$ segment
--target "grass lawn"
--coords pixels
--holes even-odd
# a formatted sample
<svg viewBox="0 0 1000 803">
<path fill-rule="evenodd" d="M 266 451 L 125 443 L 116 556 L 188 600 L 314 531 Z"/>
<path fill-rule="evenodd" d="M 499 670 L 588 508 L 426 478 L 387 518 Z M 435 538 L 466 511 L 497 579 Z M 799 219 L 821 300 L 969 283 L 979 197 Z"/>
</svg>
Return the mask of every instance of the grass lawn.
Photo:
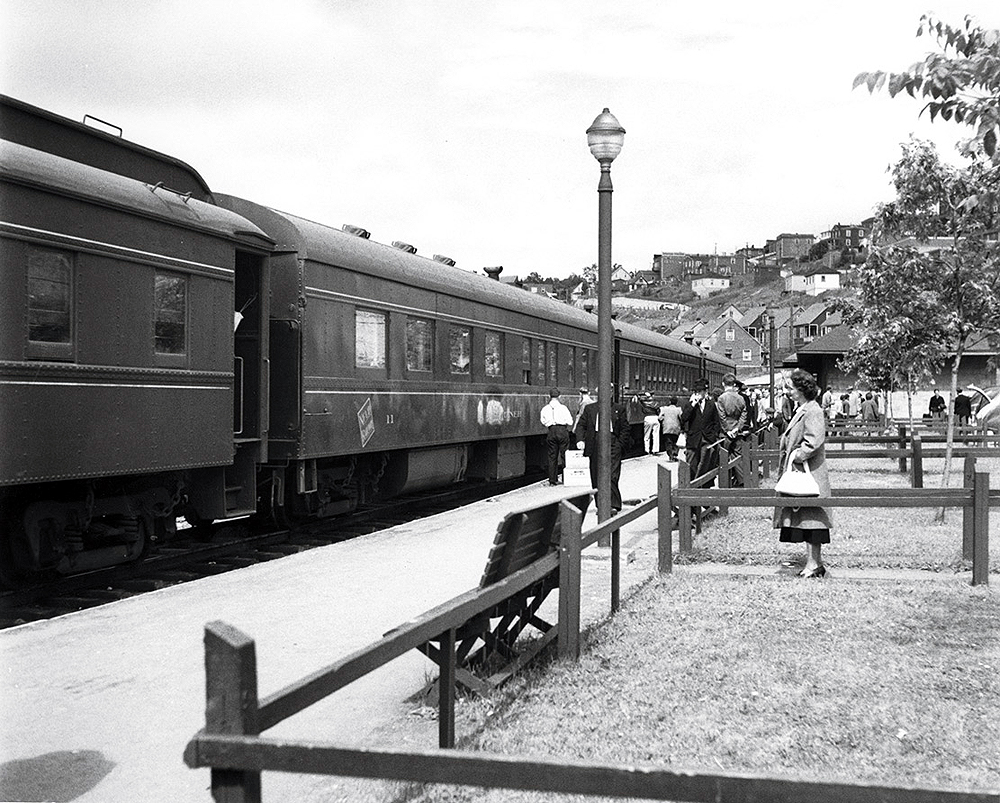
<svg viewBox="0 0 1000 803">
<path fill-rule="evenodd" d="M 1000 597 L 995 587 L 970 587 L 961 558 L 961 512 L 951 509 L 946 526 L 931 524 L 932 511 L 920 509 L 837 509 L 833 542 L 823 550 L 833 576 L 816 582 L 769 574 L 762 576 L 703 575 L 680 563 L 672 576 L 654 578 L 624 602 L 618 614 L 586 633 L 579 664 L 552 662 L 516 679 L 487 704 L 469 699 L 460 705 L 460 717 L 480 723 L 460 746 L 463 750 L 652 765 L 706 772 L 746 772 L 885 785 L 1000 789 Z M 773 565 L 802 555 L 802 545 L 779 545 L 767 510 L 734 508 L 728 517 L 710 520 L 695 541 L 695 561 Z M 833 487 L 899 487 L 908 483 L 889 460 L 884 466 L 845 460 L 832 462 Z M 402 797 L 427 801 L 550 800 L 552 795 L 438 786 L 411 790 Z M 836 567 L 930 569 L 948 573 L 934 579 L 838 580 Z M 997 556 L 1000 527 L 990 532 Z M 929 472 L 924 486 L 936 486 L 940 480 Z"/>
<path fill-rule="evenodd" d="M 833 508 L 834 529 L 830 545 L 824 547 L 824 560 L 830 568 L 899 568 L 954 572 L 971 570 L 971 563 L 962 559 L 962 511 L 958 508 L 948 508 L 944 525 L 932 522 L 937 510 L 922 508 Z M 732 508 L 727 518 L 710 520 L 693 542 L 693 554 L 678 557 L 679 562 L 702 561 L 742 564 L 772 565 L 786 559 L 803 557 L 804 545 L 780 544 L 771 522 L 772 508 Z M 833 488 L 910 488 L 909 475 L 899 473 L 896 460 L 838 460 L 828 461 Z M 1000 572 L 1000 508 L 991 512 L 991 573 Z M 943 459 L 925 460 L 924 488 L 940 488 Z M 977 469 L 991 472 L 991 488 L 1000 488 L 1000 460 L 979 460 Z M 959 471 L 953 469 L 950 487 L 961 487 L 961 461 L 955 461 Z M 773 488 L 774 476 L 765 485 Z"/>
</svg>

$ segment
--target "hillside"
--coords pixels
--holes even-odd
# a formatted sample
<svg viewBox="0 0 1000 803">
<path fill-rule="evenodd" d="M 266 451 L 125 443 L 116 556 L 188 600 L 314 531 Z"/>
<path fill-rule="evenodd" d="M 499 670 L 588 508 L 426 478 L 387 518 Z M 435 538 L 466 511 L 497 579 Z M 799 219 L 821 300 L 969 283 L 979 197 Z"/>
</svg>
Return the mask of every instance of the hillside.
<svg viewBox="0 0 1000 803">
<path fill-rule="evenodd" d="M 669 332 L 684 321 L 708 320 L 716 318 L 725 308 L 733 304 L 743 312 L 757 306 L 772 308 L 794 306 L 807 307 L 818 302 L 829 302 L 836 298 L 855 296 L 853 288 L 849 287 L 825 292 L 817 296 L 811 296 L 804 293 L 785 293 L 784 281 L 776 270 L 736 278 L 738 283 L 726 290 L 716 293 L 705 299 L 700 299 L 691 292 L 689 283 L 674 281 L 658 287 L 627 294 L 632 297 L 654 299 L 684 304 L 691 308 L 682 314 L 672 310 L 624 310 L 619 313 L 619 319 L 648 329 L 664 332 Z M 794 266 L 796 272 L 803 272 L 820 263 L 799 263 Z"/>
</svg>

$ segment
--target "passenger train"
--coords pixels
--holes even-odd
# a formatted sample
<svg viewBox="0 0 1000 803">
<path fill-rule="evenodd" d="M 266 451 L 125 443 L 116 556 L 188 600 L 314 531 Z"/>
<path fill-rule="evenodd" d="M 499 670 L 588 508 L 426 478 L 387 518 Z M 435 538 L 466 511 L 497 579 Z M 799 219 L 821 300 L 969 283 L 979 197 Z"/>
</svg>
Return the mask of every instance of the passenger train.
<svg viewBox="0 0 1000 803">
<path fill-rule="evenodd" d="M 469 479 L 508 479 L 544 464 L 544 432 L 538 418 L 551 386 L 561 387 L 573 410 L 577 387 L 596 385 L 597 316 L 457 268 L 449 258 L 419 256 L 406 243 L 381 244 L 357 227 L 333 228 L 239 198 L 213 193 L 195 169 L 176 159 L 7 97 L 0 100 L 0 445 L 0 580 L 7 584 L 52 574 L 70 574 L 138 559 L 175 535 L 178 517 L 199 524 L 256 514 L 281 519 L 338 515 L 372 500 Z M 733 362 L 683 342 L 616 321 L 614 370 L 617 383 L 667 394 L 705 375 L 716 385 Z"/>
</svg>

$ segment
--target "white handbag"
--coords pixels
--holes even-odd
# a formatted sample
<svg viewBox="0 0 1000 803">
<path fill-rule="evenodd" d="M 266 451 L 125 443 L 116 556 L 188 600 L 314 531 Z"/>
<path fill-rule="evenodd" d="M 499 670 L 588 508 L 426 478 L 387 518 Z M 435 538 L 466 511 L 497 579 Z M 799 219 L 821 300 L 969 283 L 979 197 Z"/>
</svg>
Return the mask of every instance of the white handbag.
<svg viewBox="0 0 1000 803">
<path fill-rule="evenodd" d="M 803 463 L 803 471 L 794 470 L 792 462 L 792 453 L 790 453 L 784 471 L 774 487 L 777 494 L 798 497 L 816 497 L 820 496 L 819 486 L 810 471 L 807 463 Z"/>
</svg>

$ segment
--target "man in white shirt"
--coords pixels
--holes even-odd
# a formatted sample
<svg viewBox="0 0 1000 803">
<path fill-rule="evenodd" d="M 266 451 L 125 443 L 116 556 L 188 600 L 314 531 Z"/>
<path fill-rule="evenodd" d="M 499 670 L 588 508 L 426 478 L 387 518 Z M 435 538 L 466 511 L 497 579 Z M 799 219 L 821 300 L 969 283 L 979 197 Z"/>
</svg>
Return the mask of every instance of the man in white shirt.
<svg viewBox="0 0 1000 803">
<path fill-rule="evenodd" d="M 569 410 L 559 399 L 561 392 L 556 388 L 551 388 L 550 393 L 550 402 L 542 408 L 540 415 L 542 425 L 549 431 L 546 438 L 547 448 L 549 485 L 556 485 L 561 484 L 561 471 L 565 464 L 565 455 L 569 442 L 569 431 L 573 424 L 573 417 Z"/>
</svg>

